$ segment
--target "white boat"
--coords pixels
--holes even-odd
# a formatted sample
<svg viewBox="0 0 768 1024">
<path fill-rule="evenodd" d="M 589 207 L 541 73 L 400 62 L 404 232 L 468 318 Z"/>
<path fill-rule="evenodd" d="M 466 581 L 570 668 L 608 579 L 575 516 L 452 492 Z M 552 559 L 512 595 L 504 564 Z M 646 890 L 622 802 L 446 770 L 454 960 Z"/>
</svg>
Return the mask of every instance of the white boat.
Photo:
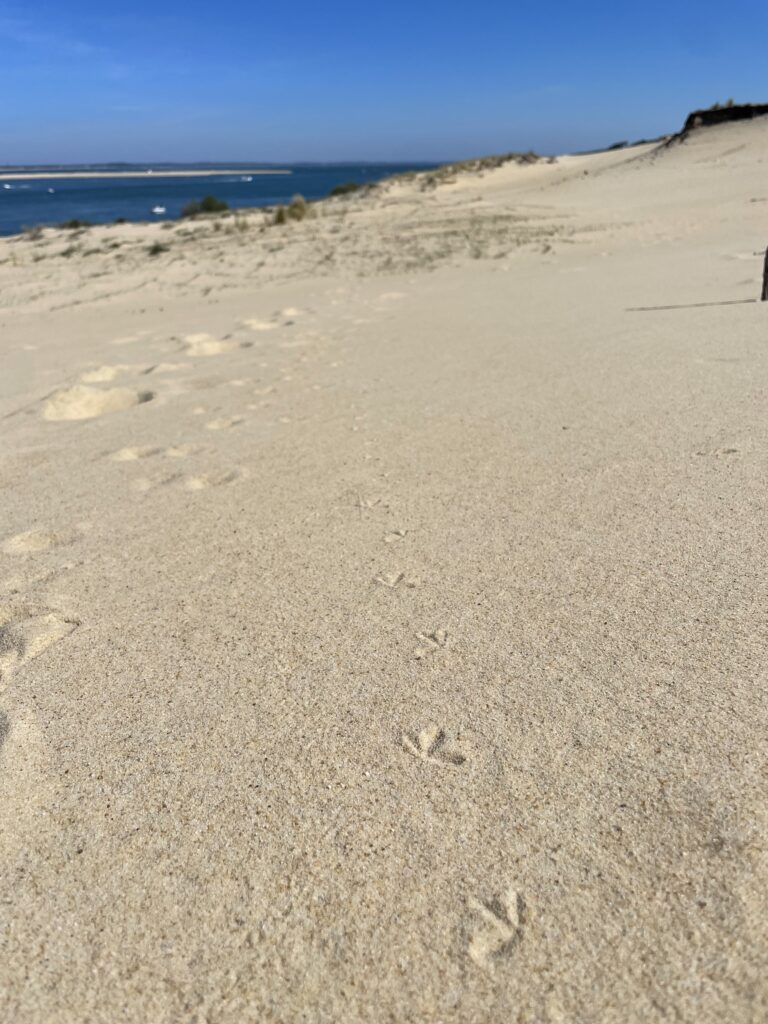
<svg viewBox="0 0 768 1024">
<path fill-rule="evenodd" d="M 161 215 L 166 213 L 166 208 L 162 206 L 156 206 L 152 208 L 152 213 L 157 215 Z"/>
<path fill-rule="evenodd" d="M 9 190 L 13 187 L 10 184 L 4 183 L 3 186 L 4 189 Z"/>
<path fill-rule="evenodd" d="M 53 194 L 55 193 L 55 189 L 51 188 L 50 188 L 47 190 L 49 194 Z"/>
<path fill-rule="evenodd" d="M 242 178 L 241 176 L 241 181 L 246 182 L 252 182 L 254 177 L 250 176 L 243 176 Z"/>
</svg>

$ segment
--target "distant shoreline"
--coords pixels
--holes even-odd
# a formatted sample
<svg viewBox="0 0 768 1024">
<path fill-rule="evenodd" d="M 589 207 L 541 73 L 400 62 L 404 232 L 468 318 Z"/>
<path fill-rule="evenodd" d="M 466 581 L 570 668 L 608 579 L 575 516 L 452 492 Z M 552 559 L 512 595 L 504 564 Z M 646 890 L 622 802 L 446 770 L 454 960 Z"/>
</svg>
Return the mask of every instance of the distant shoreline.
<svg viewBox="0 0 768 1024">
<path fill-rule="evenodd" d="M 88 171 L 60 172 L 17 172 L 3 173 L 0 169 L 0 181 L 45 179 L 77 179 L 164 178 L 207 177 L 225 175 L 247 176 L 260 175 L 289 175 L 294 172 L 288 169 L 262 170 L 221 169 L 223 170 L 159 170 L 108 172 Z"/>
<path fill-rule="evenodd" d="M 222 162 L 178 164 L 149 161 L 135 164 L 0 164 L 0 237 L 19 234 L 34 227 L 80 221 L 98 224 L 120 221 L 136 222 L 177 219 L 190 202 L 200 202 L 211 193 L 234 209 L 288 205 L 299 192 L 308 202 L 325 198 L 340 185 L 348 187 L 351 180 L 361 188 L 396 174 L 424 170 L 426 166 L 404 164 L 330 165 Z"/>
</svg>

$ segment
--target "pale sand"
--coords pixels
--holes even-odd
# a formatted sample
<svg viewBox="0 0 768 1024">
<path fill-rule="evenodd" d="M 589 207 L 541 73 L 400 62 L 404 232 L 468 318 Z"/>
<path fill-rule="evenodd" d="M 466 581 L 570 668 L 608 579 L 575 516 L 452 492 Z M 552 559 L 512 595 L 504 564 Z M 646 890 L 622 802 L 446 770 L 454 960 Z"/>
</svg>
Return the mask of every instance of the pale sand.
<svg viewBox="0 0 768 1024">
<path fill-rule="evenodd" d="M 768 863 L 766 859 L 766 452 L 768 448 L 768 304 L 694 305 L 756 299 L 768 229 L 768 119 L 696 132 L 685 144 L 511 166 L 422 192 L 418 179 L 328 204 L 305 223 L 266 228 L 264 214 L 175 225 L 113 227 L 0 241 L 2 531 L 0 535 L 0 1004 L 7 1022 L 456 1022 L 733 1024 L 768 1020 Z M 677 304 L 679 309 L 627 313 L 628 308 Z M 171 251 L 150 258 L 147 247 L 160 239 Z"/>
</svg>

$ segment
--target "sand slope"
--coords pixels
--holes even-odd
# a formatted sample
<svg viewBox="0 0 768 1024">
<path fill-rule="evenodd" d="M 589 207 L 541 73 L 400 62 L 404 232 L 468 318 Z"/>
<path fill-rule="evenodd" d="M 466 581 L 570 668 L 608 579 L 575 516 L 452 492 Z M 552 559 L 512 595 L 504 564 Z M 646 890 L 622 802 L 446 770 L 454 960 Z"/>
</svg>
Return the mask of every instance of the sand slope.
<svg viewBox="0 0 768 1024">
<path fill-rule="evenodd" d="M 0 997 L 6 1019 L 18 1022 L 616 1022 L 756 1022 L 768 1018 L 768 865 L 766 861 L 766 505 L 768 308 L 755 302 L 768 230 L 768 119 L 695 132 L 685 143 L 504 168 L 423 191 L 417 178 L 326 205 L 314 220 L 272 228 L 261 213 L 171 227 L 125 226 L 0 241 L 0 481 Z"/>
</svg>

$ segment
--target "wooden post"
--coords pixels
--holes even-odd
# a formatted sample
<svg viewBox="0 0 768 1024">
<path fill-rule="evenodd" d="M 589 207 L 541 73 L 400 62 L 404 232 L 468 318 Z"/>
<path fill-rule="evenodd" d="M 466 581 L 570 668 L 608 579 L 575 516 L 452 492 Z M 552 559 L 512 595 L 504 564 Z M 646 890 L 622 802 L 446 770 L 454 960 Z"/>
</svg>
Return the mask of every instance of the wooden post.
<svg viewBox="0 0 768 1024">
<path fill-rule="evenodd" d="M 761 301 L 768 301 L 768 247 L 766 250 L 764 263 Z"/>
</svg>

